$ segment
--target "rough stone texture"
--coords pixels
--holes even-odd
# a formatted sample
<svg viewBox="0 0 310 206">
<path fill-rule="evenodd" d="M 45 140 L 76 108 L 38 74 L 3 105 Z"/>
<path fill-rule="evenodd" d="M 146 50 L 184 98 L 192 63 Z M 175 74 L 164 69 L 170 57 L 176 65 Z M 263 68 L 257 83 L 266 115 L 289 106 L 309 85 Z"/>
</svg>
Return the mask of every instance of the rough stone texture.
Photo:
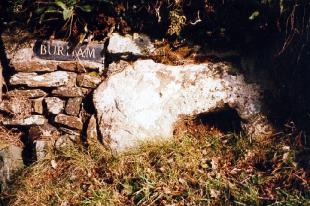
<svg viewBox="0 0 310 206">
<path fill-rule="evenodd" d="M 82 130 L 83 128 L 83 124 L 80 118 L 73 116 L 71 116 L 63 114 L 60 114 L 56 116 L 54 121 L 59 124 L 64 125 L 68 127 L 73 129 Z"/>
<path fill-rule="evenodd" d="M 39 59 L 33 56 L 33 52 L 32 48 L 25 48 L 18 50 L 11 61 L 11 65 L 16 71 L 21 72 L 25 72 L 44 71 L 55 71 L 57 68 L 57 64 L 56 64 L 52 61 L 47 61 Z"/>
<path fill-rule="evenodd" d="M 122 71 L 131 65 L 130 64 L 130 63 L 126 61 L 122 60 L 121 60 L 117 63 L 115 62 L 111 63 L 107 72 L 107 75 L 108 77 L 113 75 L 114 74 L 118 73 Z"/>
<path fill-rule="evenodd" d="M 50 142 L 46 140 L 37 140 L 33 143 L 35 143 L 35 148 L 36 158 L 37 160 L 41 160 L 45 158 L 47 154 L 48 150 L 50 144 L 49 144 Z"/>
<path fill-rule="evenodd" d="M 69 80 L 67 85 L 65 86 L 70 87 L 75 87 L 76 85 L 77 78 L 77 74 L 73 72 L 68 72 L 69 76 Z"/>
<path fill-rule="evenodd" d="M 45 98 L 41 97 L 43 98 L 33 99 L 32 102 L 32 106 L 33 112 L 39 114 L 43 114 L 43 99 Z"/>
<path fill-rule="evenodd" d="M 50 112 L 52 114 L 57 114 L 61 113 L 64 109 L 65 105 L 65 101 L 60 99 L 61 98 L 55 97 L 47 97 L 46 96 L 45 101 L 47 108 L 48 112 Z"/>
<path fill-rule="evenodd" d="M 134 33 L 132 36 L 127 34 L 128 35 L 123 36 L 117 33 L 113 33 L 110 38 L 108 47 L 107 49 L 109 53 L 120 54 L 129 54 L 143 56 L 147 55 L 154 51 L 155 49 L 149 38 L 146 35 Z"/>
<path fill-rule="evenodd" d="M 209 63 L 194 65 L 170 66 L 156 63 L 151 60 L 138 60 L 133 65 L 129 65 L 122 71 L 109 77 L 107 81 L 102 83 L 94 93 L 94 102 L 97 113 L 98 124 L 105 143 L 109 144 L 112 148 L 121 149 L 133 146 L 140 141 L 171 137 L 173 134 L 174 124 L 178 119 L 180 115 L 195 115 L 222 109 L 227 106 L 236 110 L 241 118 L 247 121 L 251 124 L 251 118 L 261 113 L 260 91 L 257 85 L 246 83 L 242 75 L 230 75 L 229 66 L 224 64 L 218 63 L 217 64 Z"/>
<path fill-rule="evenodd" d="M 101 67 L 103 67 L 103 64 L 95 62 L 88 61 L 82 60 L 84 61 L 79 60 L 81 61 L 73 61 L 59 62 L 58 67 L 63 70 L 75 72 L 80 73 L 85 72 L 88 70 L 101 70 Z"/>
<path fill-rule="evenodd" d="M 64 97 L 83 97 L 84 95 L 81 88 L 77 87 L 61 87 L 54 89 L 52 92 L 52 94 L 57 96 Z"/>
<path fill-rule="evenodd" d="M 81 87 L 92 88 L 96 88 L 101 82 L 102 81 L 100 77 L 87 74 L 81 74 L 77 76 L 77 85 Z"/>
<path fill-rule="evenodd" d="M 10 84 L 15 85 L 26 85 L 29 87 L 55 87 L 64 86 L 68 84 L 69 84 L 70 76 L 68 72 L 62 71 L 55 71 L 57 72 L 53 72 L 40 75 L 36 73 L 23 73 L 21 72 L 16 74 L 12 76 L 10 80 Z"/>
<path fill-rule="evenodd" d="M 17 119 L 5 118 L 2 120 L 2 124 L 4 125 L 19 126 L 27 126 L 38 125 L 42 125 L 47 121 L 44 116 L 40 115 L 32 115 L 26 118 Z"/>
<path fill-rule="evenodd" d="M 16 118 L 24 118 L 30 116 L 32 108 L 32 103 L 29 99 L 21 97 L 13 97 L 7 100 L 3 100 L 0 104 L 0 110 L 5 112 L 15 117 Z"/>
<path fill-rule="evenodd" d="M 97 123 L 96 119 L 94 115 L 92 115 L 89 121 L 87 129 L 87 142 L 89 143 L 94 142 L 92 143 L 97 143 L 98 141 L 97 127 Z"/>
<path fill-rule="evenodd" d="M 57 70 L 58 67 L 64 70 L 76 72 L 83 72 L 87 69 L 96 70 L 100 70 L 102 66 L 102 64 L 100 63 L 88 61 L 81 60 L 71 61 L 66 61 L 46 60 L 40 59 L 34 56 L 32 48 L 22 48 L 15 53 L 11 61 L 11 66 L 16 70 L 14 71 L 23 72 L 39 72 L 46 71 L 51 72 Z"/>
<path fill-rule="evenodd" d="M 19 97 L 32 98 L 36 98 L 43 97 L 47 95 L 47 93 L 40 89 L 29 89 L 23 90 L 19 89 L 15 89 L 10 91 L 5 94 L 6 96 L 11 98 L 12 97 Z"/>
<path fill-rule="evenodd" d="M 68 115 L 77 116 L 79 113 L 82 101 L 82 98 L 80 97 L 74 97 L 76 98 L 72 98 L 68 99 L 65 109 L 65 111 Z"/>
<path fill-rule="evenodd" d="M 8 184 L 12 179 L 13 175 L 20 169 L 24 167 L 22 156 L 22 151 L 23 149 L 14 145 L 8 145 L 0 149 L 0 192 L 5 191 L 7 188 Z"/>
</svg>

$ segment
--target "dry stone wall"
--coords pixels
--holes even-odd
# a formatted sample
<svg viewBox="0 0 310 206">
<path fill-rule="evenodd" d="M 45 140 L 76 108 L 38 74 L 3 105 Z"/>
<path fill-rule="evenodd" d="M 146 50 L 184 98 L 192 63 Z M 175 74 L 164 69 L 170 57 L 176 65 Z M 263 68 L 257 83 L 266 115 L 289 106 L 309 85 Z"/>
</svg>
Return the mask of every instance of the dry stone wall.
<svg viewBox="0 0 310 206">
<path fill-rule="evenodd" d="M 59 45 L 65 45 L 65 42 L 56 41 L 49 44 L 44 42 L 42 52 L 50 52 L 54 59 L 45 59 L 39 58 L 34 48 L 38 47 L 37 43 L 35 47 L 24 48 L 17 51 L 11 60 L 11 64 L 13 71 L 7 83 L 9 90 L 3 95 L 4 100 L 0 103 L 1 117 L 1 121 L 4 126 L 11 127 L 18 127 L 25 131 L 28 139 L 32 142 L 36 150 L 36 154 L 37 158 L 44 158 L 45 150 L 49 145 L 54 145 L 61 146 L 71 141 L 78 141 L 83 133 L 87 132 L 82 130 L 86 128 L 89 120 L 95 113 L 90 101 L 85 99 L 91 99 L 92 91 L 102 82 L 103 78 L 101 74 L 103 66 L 102 62 L 89 60 L 78 60 L 79 50 L 73 51 L 75 60 L 71 58 L 67 60 L 57 60 L 57 54 L 67 54 L 58 50 L 63 50 Z M 84 46 L 84 53 L 79 54 L 84 56 L 86 51 L 103 52 L 103 45 L 97 44 L 95 50 L 87 50 L 88 46 Z M 46 45 L 58 45 L 57 51 L 54 51 Z M 104 59 L 102 53 L 96 54 L 97 60 L 99 54 Z"/>
<path fill-rule="evenodd" d="M 107 77 L 103 77 L 104 49 L 103 45 L 80 46 L 71 52 L 66 42 L 43 42 L 43 46 L 37 43 L 29 47 L 18 50 L 11 60 L 11 65 L 14 70 L 7 83 L 9 90 L 5 93 L 3 101 L 0 103 L 1 121 L 4 126 L 21 128 L 25 131 L 30 142 L 34 143 L 37 158 L 44 158 L 45 150 L 49 145 L 60 147 L 85 138 L 96 139 L 98 133 L 102 137 L 101 141 L 115 149 L 123 149 L 134 145 L 137 141 L 151 139 L 171 137 L 173 132 L 173 125 L 181 115 L 197 115 L 223 109 L 227 106 L 237 111 L 244 123 L 244 127 L 248 134 L 258 136 L 264 135 L 270 131 L 270 127 L 261 109 L 261 89 L 256 85 L 247 83 L 242 74 L 231 74 L 232 67 L 227 64 L 218 63 L 190 64 L 179 66 L 171 66 L 157 63 L 147 58 L 154 54 L 155 49 L 149 38 L 143 35 L 123 36 L 116 34 L 111 34 L 108 47 L 106 52 L 124 60 L 131 56 L 142 57 L 146 60 L 112 62 L 108 67 Z"/>
</svg>

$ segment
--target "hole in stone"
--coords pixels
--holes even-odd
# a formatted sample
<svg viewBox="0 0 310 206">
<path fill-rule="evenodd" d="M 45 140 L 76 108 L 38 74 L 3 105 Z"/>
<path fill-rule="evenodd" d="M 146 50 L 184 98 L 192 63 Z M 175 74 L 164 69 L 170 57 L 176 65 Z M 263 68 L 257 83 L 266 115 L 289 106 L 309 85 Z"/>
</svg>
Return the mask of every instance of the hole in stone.
<svg viewBox="0 0 310 206">
<path fill-rule="evenodd" d="M 241 123 L 242 121 L 238 114 L 236 110 L 229 108 L 225 108 L 225 109 L 213 112 L 203 113 L 197 114 L 199 115 L 189 116 L 185 115 L 180 117 L 180 119 L 175 125 L 174 134 L 175 136 L 184 134 L 189 135 L 197 136 L 208 135 L 220 135 L 228 133 L 240 133 L 242 130 Z"/>
</svg>

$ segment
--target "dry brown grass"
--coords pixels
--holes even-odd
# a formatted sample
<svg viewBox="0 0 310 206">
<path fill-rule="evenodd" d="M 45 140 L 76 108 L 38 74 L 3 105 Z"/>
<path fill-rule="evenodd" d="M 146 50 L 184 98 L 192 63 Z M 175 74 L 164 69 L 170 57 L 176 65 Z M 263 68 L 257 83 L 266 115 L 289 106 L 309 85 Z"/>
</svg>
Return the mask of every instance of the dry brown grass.
<svg viewBox="0 0 310 206">
<path fill-rule="evenodd" d="M 21 137 L 22 133 L 16 130 L 10 130 L 2 126 L 0 126 L 0 149 L 10 144 L 11 144 L 15 145 L 19 147 L 23 147 L 23 142 L 22 144 Z"/>
<path fill-rule="evenodd" d="M 204 135 L 188 136 L 184 134 L 169 142 L 144 143 L 139 147 L 120 154 L 114 155 L 97 144 L 90 144 L 88 149 L 76 146 L 69 147 L 61 151 L 54 151 L 45 159 L 27 168 L 17 181 L 7 197 L 10 205 L 273 205 L 309 205 L 309 174 L 296 162 L 294 149 L 289 147 L 285 137 L 275 137 L 265 142 L 251 142 L 248 138 L 232 134 L 228 135 Z M 58 164 L 55 167 L 54 161 Z"/>
</svg>

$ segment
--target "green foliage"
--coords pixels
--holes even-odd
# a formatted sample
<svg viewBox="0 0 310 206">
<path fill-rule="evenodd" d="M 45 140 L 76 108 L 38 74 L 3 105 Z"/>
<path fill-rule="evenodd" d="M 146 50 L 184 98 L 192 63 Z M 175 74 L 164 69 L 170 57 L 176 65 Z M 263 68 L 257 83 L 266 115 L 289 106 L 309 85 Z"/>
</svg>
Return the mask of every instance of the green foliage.
<svg viewBox="0 0 310 206">
<path fill-rule="evenodd" d="M 34 11 L 40 16 L 39 20 L 39 24 L 43 24 L 49 21 L 64 21 L 63 28 L 64 29 L 69 31 L 69 37 L 72 33 L 72 30 L 76 29 L 77 23 L 79 23 L 83 29 L 83 32 L 87 32 L 87 24 L 83 16 L 83 13 L 89 13 L 93 10 L 94 6 L 85 2 L 74 0 L 53 0 L 55 1 L 47 2 L 43 3 L 39 1 L 34 3 L 38 8 Z"/>
</svg>

